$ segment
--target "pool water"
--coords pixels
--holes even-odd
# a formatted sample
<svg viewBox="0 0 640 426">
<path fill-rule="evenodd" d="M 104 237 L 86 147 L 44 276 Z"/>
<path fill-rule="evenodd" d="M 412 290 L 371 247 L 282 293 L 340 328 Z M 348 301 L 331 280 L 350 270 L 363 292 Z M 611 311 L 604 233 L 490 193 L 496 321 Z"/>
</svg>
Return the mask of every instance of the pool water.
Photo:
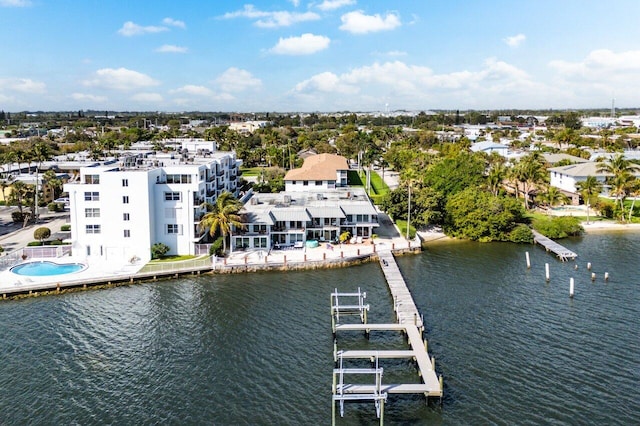
<svg viewBox="0 0 640 426">
<path fill-rule="evenodd" d="M 85 269 L 85 265 L 76 263 L 57 264 L 57 263 L 46 261 L 39 261 L 37 262 L 28 262 L 11 268 L 11 272 L 19 275 L 32 276 L 47 276 L 68 274 L 78 272 Z"/>
</svg>

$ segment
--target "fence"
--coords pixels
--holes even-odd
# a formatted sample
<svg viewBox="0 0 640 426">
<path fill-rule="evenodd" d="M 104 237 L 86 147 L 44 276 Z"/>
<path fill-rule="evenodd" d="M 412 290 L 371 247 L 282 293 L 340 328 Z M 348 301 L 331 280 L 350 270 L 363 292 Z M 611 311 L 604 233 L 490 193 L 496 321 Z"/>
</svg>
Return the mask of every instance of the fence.
<svg viewBox="0 0 640 426">
<path fill-rule="evenodd" d="M 211 269 L 212 265 L 212 260 L 209 256 L 202 258 L 172 262 L 147 263 L 137 274 L 156 273 L 169 273 L 173 272 L 178 273 L 193 270 Z"/>
<path fill-rule="evenodd" d="M 71 245 L 64 245 L 62 246 L 48 246 L 26 247 L 22 249 L 22 254 L 27 256 L 27 258 L 50 258 L 61 257 L 66 255 L 70 255 L 72 249 Z"/>
<path fill-rule="evenodd" d="M 199 256 L 200 255 L 209 255 L 209 251 L 212 244 L 195 244 L 195 250 L 194 254 Z"/>
</svg>

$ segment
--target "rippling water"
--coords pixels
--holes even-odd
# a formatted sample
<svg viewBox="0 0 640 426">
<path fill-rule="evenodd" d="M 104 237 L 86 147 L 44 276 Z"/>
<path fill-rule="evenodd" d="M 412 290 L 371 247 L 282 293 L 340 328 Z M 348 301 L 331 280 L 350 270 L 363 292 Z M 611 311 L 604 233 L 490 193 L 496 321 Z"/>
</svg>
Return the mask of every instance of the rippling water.
<svg viewBox="0 0 640 426">
<path fill-rule="evenodd" d="M 391 302 L 379 265 L 373 264 L 338 270 L 186 278 L 158 283 L 0 303 L 0 424 L 150 424 L 287 425 L 330 424 L 331 412 L 332 335 L 330 330 L 329 295 L 333 289 L 352 290 L 359 286 L 367 290 L 371 322 L 393 321 Z M 399 258 L 399 263 L 428 326 L 429 349 L 436 358 L 437 370 L 445 376 L 445 398 L 443 407 L 425 405 L 421 397 L 391 397 L 385 411 L 386 424 L 637 424 L 640 420 L 640 291 L 636 272 L 640 234 L 629 233 L 583 237 L 566 243 L 581 256 L 576 263 L 562 264 L 539 248 L 500 244 L 445 243 L 432 246 L 422 255 Z M 404 347 L 401 336 L 373 334 L 369 342 L 358 336 L 340 337 L 340 347 Z M 345 417 L 338 424 L 377 424 L 372 404 L 347 405 Z M 411 365 L 406 361 L 386 361 L 385 381 L 417 380 Z M 568 298 L 569 277 L 576 278 L 576 297 Z M 591 262 L 598 279 L 593 284 L 584 263 Z M 544 281 L 544 262 L 551 265 L 551 283 Z M 526 270 L 524 251 L 531 253 L 532 269 Z M 612 278 L 605 285 L 602 272 L 609 271 Z"/>
</svg>

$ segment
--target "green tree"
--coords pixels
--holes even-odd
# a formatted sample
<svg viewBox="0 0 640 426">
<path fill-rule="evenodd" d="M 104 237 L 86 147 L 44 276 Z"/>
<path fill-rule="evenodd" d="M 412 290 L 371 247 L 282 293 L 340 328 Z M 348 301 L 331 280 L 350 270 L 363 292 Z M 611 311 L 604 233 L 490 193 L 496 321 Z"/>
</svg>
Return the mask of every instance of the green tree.
<svg viewBox="0 0 640 426">
<path fill-rule="evenodd" d="M 51 231 L 49 228 L 45 227 L 40 227 L 35 230 L 33 235 L 34 239 L 40 240 L 41 246 L 44 241 L 45 240 L 51 236 Z"/>
<path fill-rule="evenodd" d="M 636 184 L 636 180 L 634 173 L 640 171 L 640 166 L 625 158 L 623 154 L 619 154 L 612 157 L 607 161 L 598 162 L 597 172 L 608 174 L 607 182 L 611 187 L 611 193 L 619 204 L 624 220 L 624 201 L 629 192 Z"/>
<path fill-rule="evenodd" d="M 601 193 L 602 189 L 602 185 L 600 181 L 598 181 L 596 177 L 589 175 L 586 179 L 582 181 L 576 182 L 576 188 L 579 192 L 582 197 L 587 209 L 587 225 L 590 221 L 589 217 L 590 207 L 595 197 L 596 197 Z"/>
<path fill-rule="evenodd" d="M 541 203 L 552 207 L 559 204 L 565 204 L 569 202 L 569 198 L 564 194 L 556 187 L 552 186 L 549 186 L 546 191 L 539 193 L 536 198 Z"/>
<path fill-rule="evenodd" d="M 226 191 L 219 195 L 214 204 L 204 203 L 207 212 L 202 218 L 198 226 L 202 230 L 209 230 L 209 233 L 213 238 L 218 231 L 223 238 L 223 252 L 226 252 L 226 240 L 233 226 L 243 229 L 245 225 L 242 222 L 242 217 L 238 214 L 243 204 L 230 193 Z"/>
<path fill-rule="evenodd" d="M 549 178 L 542 155 L 536 151 L 522 158 L 514 167 L 514 176 L 516 177 L 517 181 L 523 184 L 523 192 L 525 200 L 525 208 L 528 209 L 532 191 L 545 184 Z"/>
<path fill-rule="evenodd" d="M 495 196 L 477 187 L 469 187 L 449 198 L 446 205 L 446 217 L 444 227 L 446 233 L 454 237 L 471 239 L 483 242 L 496 241 L 512 241 L 511 233 L 520 223 L 524 223 L 524 210 L 522 204 L 512 197 Z M 518 229 L 518 240 L 522 240 L 522 230 Z"/>
</svg>

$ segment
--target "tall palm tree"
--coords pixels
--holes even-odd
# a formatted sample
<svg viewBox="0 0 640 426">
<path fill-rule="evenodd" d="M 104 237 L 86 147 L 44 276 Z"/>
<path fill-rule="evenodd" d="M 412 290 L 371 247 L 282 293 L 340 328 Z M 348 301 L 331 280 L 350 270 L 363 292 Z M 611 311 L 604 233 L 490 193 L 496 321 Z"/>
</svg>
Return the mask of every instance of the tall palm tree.
<svg viewBox="0 0 640 426">
<path fill-rule="evenodd" d="M 501 187 L 502 187 L 502 183 L 505 178 L 507 174 L 507 168 L 502 164 L 494 164 L 489 170 L 487 176 L 487 182 L 491 191 L 495 197 L 497 196 Z"/>
<path fill-rule="evenodd" d="M 242 221 L 242 217 L 238 213 L 242 207 L 242 203 L 238 200 L 229 192 L 226 191 L 218 196 L 214 204 L 204 203 L 203 205 L 207 212 L 202 218 L 198 226 L 200 230 L 204 230 L 209 229 L 209 233 L 212 237 L 219 231 L 223 239 L 223 252 L 226 252 L 226 240 L 233 226 L 240 228 L 246 227 Z"/>
<path fill-rule="evenodd" d="M 523 184 L 523 190 L 525 201 L 525 208 L 529 209 L 529 201 L 531 197 L 531 192 L 537 187 L 544 184 L 548 181 L 548 174 L 544 163 L 544 159 L 539 152 L 533 152 L 522 158 L 515 166 L 515 170 L 514 172 L 517 180 Z"/>
<path fill-rule="evenodd" d="M 602 190 L 602 183 L 598 181 L 596 177 L 588 175 L 585 180 L 577 182 L 575 186 L 580 193 L 586 205 L 587 209 L 587 225 L 590 221 L 589 216 L 590 207 L 592 199 L 598 195 L 599 195 Z"/>
</svg>

